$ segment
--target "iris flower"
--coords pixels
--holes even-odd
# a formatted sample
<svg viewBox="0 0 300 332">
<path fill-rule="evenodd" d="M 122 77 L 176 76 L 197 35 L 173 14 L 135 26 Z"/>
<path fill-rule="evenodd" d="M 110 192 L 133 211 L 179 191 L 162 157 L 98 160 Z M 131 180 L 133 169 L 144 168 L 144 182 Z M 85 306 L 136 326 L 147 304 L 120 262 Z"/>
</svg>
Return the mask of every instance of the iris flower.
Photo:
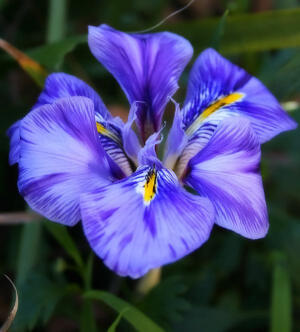
<svg viewBox="0 0 300 332">
<path fill-rule="evenodd" d="M 54 73 L 47 78 L 44 89 L 33 108 L 26 116 L 11 127 L 8 132 L 11 139 L 10 164 L 19 163 L 18 189 L 32 209 L 55 222 L 71 226 L 82 220 L 84 232 L 91 247 L 110 269 L 122 276 L 140 277 L 152 269 L 177 260 L 199 248 L 209 237 L 212 227 L 216 224 L 251 239 L 264 238 L 268 229 L 268 217 L 261 176 L 259 171 L 260 155 L 260 145 L 281 132 L 296 128 L 296 124 L 280 106 L 276 99 L 260 81 L 227 60 L 212 49 L 207 49 L 199 56 L 191 70 L 186 99 L 182 108 L 174 101 L 175 111 L 174 120 L 166 140 L 162 161 L 156 154 L 162 143 L 162 119 L 166 105 L 177 90 L 179 77 L 192 56 L 193 50 L 189 42 L 180 36 L 167 32 L 148 34 L 127 34 L 113 29 L 105 24 L 98 27 L 89 27 L 88 41 L 91 52 L 116 79 L 125 93 L 131 106 L 128 121 L 124 124 L 120 118 L 112 116 L 97 93 L 79 78 L 63 73 Z"/>
</svg>

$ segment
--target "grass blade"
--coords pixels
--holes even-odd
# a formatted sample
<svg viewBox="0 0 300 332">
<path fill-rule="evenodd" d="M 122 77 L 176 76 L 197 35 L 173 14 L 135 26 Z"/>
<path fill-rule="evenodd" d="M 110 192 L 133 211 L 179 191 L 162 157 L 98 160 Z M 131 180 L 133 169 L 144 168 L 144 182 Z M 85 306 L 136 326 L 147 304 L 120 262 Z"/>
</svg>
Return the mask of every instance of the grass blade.
<svg viewBox="0 0 300 332">
<path fill-rule="evenodd" d="M 18 63 L 40 87 L 43 87 L 47 74 L 46 70 L 37 62 L 35 61 L 24 53 L 22 52 L 6 41 L 2 39 L 0 39 L 0 48 L 1 48 L 13 58 L 14 58 Z"/>
<path fill-rule="evenodd" d="M 161 332 L 165 331 L 143 313 L 129 303 L 107 292 L 103 291 L 92 290 L 84 294 L 84 297 L 90 299 L 97 300 L 101 301 L 115 310 L 119 313 L 123 312 L 123 317 L 133 326 L 139 331 L 146 332 Z"/>
<path fill-rule="evenodd" d="M 300 8 L 295 9 L 268 11 L 267 12 L 232 15 L 226 18 L 226 28 L 220 44 L 220 51 L 223 53 L 234 53 L 269 50 L 300 46 Z M 174 32 L 184 36 L 196 47 L 196 53 L 211 45 L 212 37 L 220 21 L 220 18 L 211 18 L 207 19 L 197 20 L 173 24 L 169 23 L 164 26 L 164 30 Z"/>
<path fill-rule="evenodd" d="M 292 310 L 291 287 L 290 278 L 285 259 L 284 257 L 278 257 L 276 260 L 273 272 L 272 300 L 271 307 L 271 332 L 292 332 Z"/>
<path fill-rule="evenodd" d="M 15 299 L 13 307 L 8 317 L 0 329 L 0 332 L 7 332 L 10 327 L 12 324 L 16 315 L 18 309 L 19 303 L 18 293 L 16 287 L 10 278 L 6 275 L 5 276 L 8 280 L 12 286 L 14 290 L 15 294 Z"/>
<path fill-rule="evenodd" d="M 28 275 L 34 266 L 37 260 L 39 251 L 39 246 L 41 238 L 42 230 L 42 222 L 31 222 L 24 225 L 22 231 L 20 248 L 19 249 L 19 253 L 17 269 L 17 286 L 21 285 L 26 279 Z"/>
<path fill-rule="evenodd" d="M 47 41 L 50 43 L 56 42 L 63 39 L 65 36 L 66 17 L 67 13 L 67 0 L 49 0 L 48 24 L 47 35 Z"/>
</svg>

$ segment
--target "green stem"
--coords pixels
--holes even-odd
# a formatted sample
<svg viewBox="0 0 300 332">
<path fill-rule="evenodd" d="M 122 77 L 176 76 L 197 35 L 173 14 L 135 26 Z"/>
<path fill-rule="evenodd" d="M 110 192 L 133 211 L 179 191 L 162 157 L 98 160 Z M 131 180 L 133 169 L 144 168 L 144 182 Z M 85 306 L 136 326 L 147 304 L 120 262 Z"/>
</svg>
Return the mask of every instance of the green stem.
<svg viewBox="0 0 300 332">
<path fill-rule="evenodd" d="M 65 36 L 66 21 L 67 15 L 68 0 L 49 0 L 48 16 L 47 37 L 47 42 L 50 43 L 56 42 L 63 39 Z"/>
<path fill-rule="evenodd" d="M 138 293 L 142 294 L 140 295 L 145 295 L 160 282 L 161 276 L 161 268 L 157 268 L 150 270 L 139 282 L 137 288 Z"/>
<path fill-rule="evenodd" d="M 96 322 L 93 310 L 93 301 L 90 299 L 84 298 L 83 301 L 81 315 L 81 326 L 80 331 L 83 332 L 90 331 L 88 332 L 93 332 L 97 331 Z M 92 282 L 93 260 L 93 253 L 91 253 L 86 264 L 83 272 L 84 290 L 86 292 L 90 290 L 91 290 Z"/>
</svg>

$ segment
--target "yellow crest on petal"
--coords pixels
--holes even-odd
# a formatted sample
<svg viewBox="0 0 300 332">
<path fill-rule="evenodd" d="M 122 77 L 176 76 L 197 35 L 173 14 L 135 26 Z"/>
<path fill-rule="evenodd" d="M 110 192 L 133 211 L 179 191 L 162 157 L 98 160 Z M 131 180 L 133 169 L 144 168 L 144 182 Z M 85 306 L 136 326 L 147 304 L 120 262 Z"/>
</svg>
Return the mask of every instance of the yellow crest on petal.
<svg viewBox="0 0 300 332">
<path fill-rule="evenodd" d="M 199 127 L 204 120 L 221 108 L 232 104 L 242 99 L 244 95 L 244 94 L 236 92 L 222 98 L 214 102 L 203 111 L 196 119 L 186 131 L 187 136 L 188 135 L 192 135 Z"/>
<path fill-rule="evenodd" d="M 157 189 L 157 173 L 155 169 L 153 169 L 148 173 L 144 187 L 144 202 L 149 204 L 154 197 L 156 193 Z"/>
<path fill-rule="evenodd" d="M 119 144 L 121 144 L 119 137 L 115 134 L 106 128 L 100 123 L 98 122 L 96 122 L 97 130 L 98 133 L 104 136 L 108 137 L 114 141 Z"/>
</svg>

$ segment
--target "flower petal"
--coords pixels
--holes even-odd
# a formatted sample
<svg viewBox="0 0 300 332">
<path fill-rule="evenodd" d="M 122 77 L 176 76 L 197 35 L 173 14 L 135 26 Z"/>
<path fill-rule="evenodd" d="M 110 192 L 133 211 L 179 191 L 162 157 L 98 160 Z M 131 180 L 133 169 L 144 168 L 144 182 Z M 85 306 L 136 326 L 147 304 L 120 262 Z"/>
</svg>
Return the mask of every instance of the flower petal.
<svg viewBox="0 0 300 332">
<path fill-rule="evenodd" d="M 37 102 L 34 107 L 35 108 L 39 107 L 46 104 L 51 104 L 61 98 L 71 97 L 78 96 L 87 97 L 93 101 L 94 105 L 95 112 L 100 114 L 105 120 L 111 118 L 110 114 L 97 92 L 87 84 L 83 81 L 74 76 L 64 73 L 53 73 L 48 76 L 45 83 L 45 87 L 39 97 Z"/>
<path fill-rule="evenodd" d="M 164 165 L 168 168 L 173 169 L 175 165 L 178 158 L 179 158 L 187 144 L 187 137 L 183 128 L 183 122 L 182 113 L 177 103 L 175 103 L 175 113 L 172 126 L 169 132 L 167 139 L 164 157 Z"/>
<path fill-rule="evenodd" d="M 264 237 L 268 229 L 268 223 L 267 210 L 261 176 L 259 172 L 260 152 L 260 145 L 256 135 L 252 129 L 248 120 L 239 117 L 226 119 L 219 126 L 206 146 L 194 157 L 189 161 L 189 173 L 185 179 L 185 183 L 193 188 L 202 196 L 208 197 L 214 205 L 216 212 L 216 223 L 223 227 L 234 231 L 248 238 L 254 239 Z"/>
<path fill-rule="evenodd" d="M 147 140 L 143 148 L 139 151 L 138 158 L 138 164 L 141 166 L 145 166 L 145 165 L 153 167 L 160 170 L 163 167 L 161 162 L 157 156 L 156 149 L 156 145 L 160 144 L 162 142 L 163 138 L 162 133 L 161 135 L 162 128 L 159 132 L 153 133 Z"/>
<path fill-rule="evenodd" d="M 208 122 L 213 123 L 215 127 L 222 120 L 226 117 L 236 114 L 242 115 L 248 118 L 254 130 L 258 136 L 260 143 L 264 143 L 281 132 L 297 128 L 297 124 L 281 107 L 279 103 L 266 87 L 257 79 L 248 74 L 246 71 L 233 64 L 224 58 L 213 49 L 206 49 L 198 58 L 195 63 L 191 72 L 185 104 L 183 109 L 184 117 L 184 123 L 187 134 L 191 136 L 196 133 L 200 129 L 202 125 Z"/>
<path fill-rule="evenodd" d="M 81 80 L 71 75 L 64 73 L 53 73 L 48 76 L 45 83 L 45 86 L 39 97 L 37 102 L 32 109 L 37 108 L 46 104 L 51 104 L 61 98 L 65 98 L 69 97 L 78 96 L 87 97 L 93 101 L 96 114 L 99 114 L 103 119 L 108 120 L 112 118 L 109 112 L 106 108 L 98 94 L 87 84 Z M 19 121 L 12 125 L 9 129 L 7 133 L 11 140 L 10 156 L 9 159 L 10 164 L 18 163 L 18 158 L 19 144 L 20 140 L 18 126 L 16 125 Z"/>
<path fill-rule="evenodd" d="M 103 188 L 98 189 L 91 193 L 83 195 L 81 201 L 81 208 L 84 230 L 87 238 L 92 248 L 104 261 L 106 265 L 120 275 L 135 278 L 141 277 L 151 269 L 177 260 L 201 246 L 208 239 L 213 223 L 213 209 L 211 204 L 207 199 L 187 193 L 179 184 L 173 172 L 166 169 L 156 171 L 147 166 L 140 168 L 130 177 Z"/>
<path fill-rule="evenodd" d="M 19 120 L 13 124 L 7 131 L 7 136 L 9 136 L 10 140 L 9 163 L 11 165 L 18 163 L 19 159 L 20 141 L 20 120 Z"/>
<path fill-rule="evenodd" d="M 108 153 L 111 168 L 114 170 L 114 175 L 119 179 L 132 174 L 132 168 L 128 157 L 125 152 L 124 144 L 125 142 L 123 137 L 124 127 L 125 127 L 123 121 L 119 118 L 113 118 L 106 120 L 99 114 L 96 114 L 96 123 L 97 129 L 101 143 L 104 149 Z"/>
<path fill-rule="evenodd" d="M 63 98 L 56 102 L 39 107 L 28 114 L 22 121 L 20 127 L 20 133 L 21 141 L 20 145 L 19 178 L 18 184 L 20 192 L 31 207 L 51 220 L 68 225 L 73 225 L 80 220 L 79 201 L 80 194 L 110 183 L 112 179 L 106 155 L 101 145 L 96 128 L 94 106 L 90 99 L 82 97 Z"/>
<path fill-rule="evenodd" d="M 132 131 L 132 126 L 135 120 L 136 120 L 137 104 L 135 101 L 131 106 L 129 113 L 128 120 L 126 124 L 125 124 L 122 132 L 124 145 L 124 149 L 126 153 L 137 166 L 138 163 L 138 154 L 141 148 L 141 145 L 137 136 L 133 130 Z"/>
<path fill-rule="evenodd" d="M 177 82 L 181 73 L 192 55 L 192 48 L 189 42 L 180 36 L 168 32 L 149 34 L 128 34 L 113 29 L 105 24 L 98 27 L 90 26 L 88 40 L 91 51 L 94 55 L 115 77 L 125 92 L 128 99 L 131 104 L 136 101 L 143 102 L 138 105 L 140 110 L 137 113 L 137 123 L 141 131 L 144 142 L 151 133 L 159 130 L 164 109 L 168 101 L 168 97 L 173 95 L 178 87 Z"/>
</svg>

